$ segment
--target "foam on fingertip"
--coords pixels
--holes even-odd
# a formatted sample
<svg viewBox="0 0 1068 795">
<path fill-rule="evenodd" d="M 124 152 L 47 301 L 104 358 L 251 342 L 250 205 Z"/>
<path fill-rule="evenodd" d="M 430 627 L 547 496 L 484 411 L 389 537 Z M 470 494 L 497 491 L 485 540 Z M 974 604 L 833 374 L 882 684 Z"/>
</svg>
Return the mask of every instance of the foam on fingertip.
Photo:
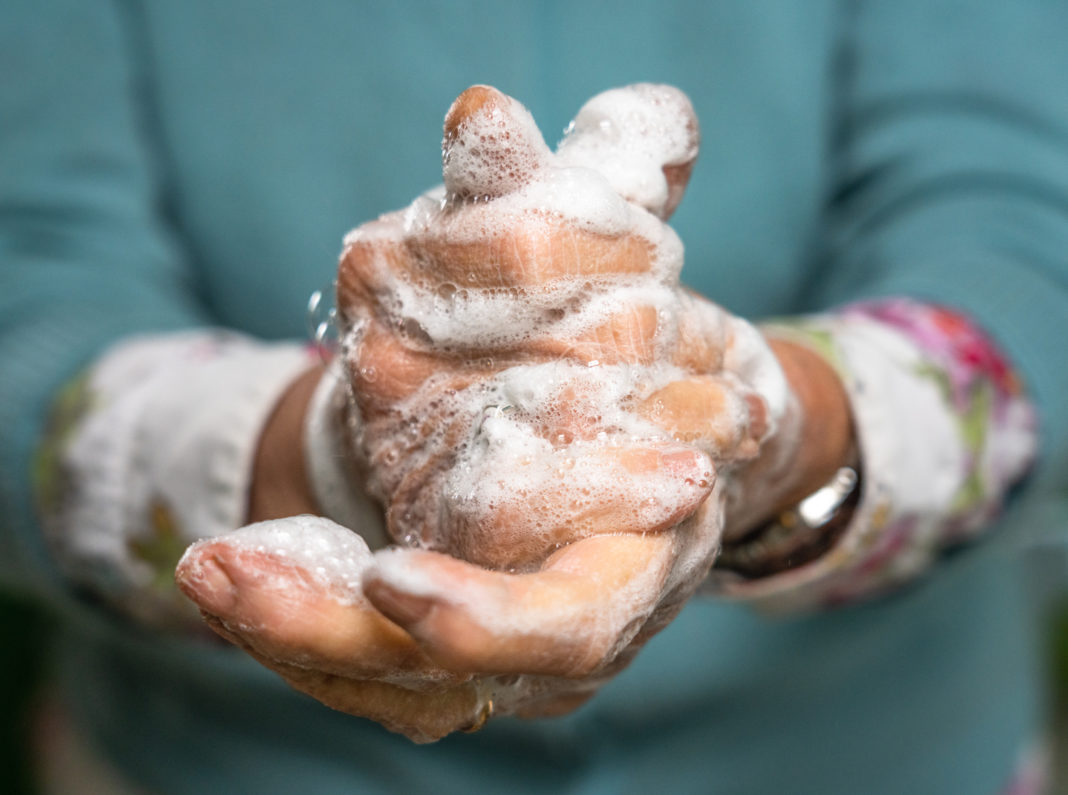
<svg viewBox="0 0 1068 795">
<path fill-rule="evenodd" d="M 461 199 L 497 197 L 513 192 L 534 179 L 550 158 L 550 153 L 533 118 L 523 105 L 492 87 L 477 84 L 463 92 L 454 102 L 446 116 L 442 147 L 443 175 L 446 188 L 450 195 Z"/>
<path fill-rule="evenodd" d="M 236 551 L 249 552 L 301 570 L 310 580 L 327 589 L 333 598 L 342 603 L 355 603 L 363 600 L 360 585 L 363 570 L 371 563 L 373 556 L 366 543 L 359 534 L 324 517 L 302 515 L 260 522 L 243 527 L 225 535 L 194 544 L 185 554 L 182 561 L 198 554 L 198 548 L 208 544 L 224 544 Z M 291 579 L 287 577 L 280 587 L 289 587 Z M 264 581 L 263 587 L 271 587 L 271 583 Z M 269 576 L 264 568 L 264 577 Z"/>
<path fill-rule="evenodd" d="M 699 150 L 699 130 L 695 113 L 689 100 L 681 90 L 669 85 L 643 83 L 606 91 L 590 99 L 579 111 L 557 149 L 557 162 L 561 165 L 580 165 L 597 170 L 605 176 L 618 194 L 661 218 L 668 218 L 679 200 Z"/>
</svg>

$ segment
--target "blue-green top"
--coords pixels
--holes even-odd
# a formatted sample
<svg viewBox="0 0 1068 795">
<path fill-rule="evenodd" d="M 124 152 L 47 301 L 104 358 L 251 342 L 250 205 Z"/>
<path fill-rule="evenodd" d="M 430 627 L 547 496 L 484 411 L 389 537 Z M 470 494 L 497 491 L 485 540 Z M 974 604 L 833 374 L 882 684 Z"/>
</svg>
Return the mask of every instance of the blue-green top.
<svg viewBox="0 0 1068 795">
<path fill-rule="evenodd" d="M 160 792 L 546 792 L 899 793 L 994 792 L 1010 777 L 1018 749 L 1040 730 L 1041 709 L 1030 606 L 1018 557 L 1025 541 L 1068 525 L 1068 375 L 1063 344 L 1068 298 L 1068 7 L 1050 2 L 872 2 L 485 2 L 364 4 L 345 0 L 292 2 L 9 0 L 0 14 L 0 567 L 3 583 L 53 602 L 65 616 L 61 672 L 78 716 L 129 774 Z M 588 706 L 565 718 L 533 722 L 499 718 L 480 733 L 420 747 L 297 695 L 238 653 L 156 636 L 116 620 L 65 587 L 49 561 L 33 518 L 29 482 L 32 451 L 53 393 L 112 341 L 136 332 L 221 324 L 270 339 L 303 337 L 305 297 L 331 281 L 343 231 L 408 200 L 440 178 L 439 125 L 450 100 L 471 83 L 491 83 L 527 104 L 551 142 L 586 98 L 606 88 L 638 81 L 672 82 L 690 94 L 703 125 L 702 155 L 674 225 L 687 245 L 686 281 L 737 313 L 751 317 L 810 311 L 866 296 L 904 294 L 963 308 L 1000 342 L 1026 379 L 1042 418 L 1041 461 L 992 541 L 950 556 L 922 582 L 892 597 L 815 616 L 771 620 L 701 596 Z"/>
</svg>

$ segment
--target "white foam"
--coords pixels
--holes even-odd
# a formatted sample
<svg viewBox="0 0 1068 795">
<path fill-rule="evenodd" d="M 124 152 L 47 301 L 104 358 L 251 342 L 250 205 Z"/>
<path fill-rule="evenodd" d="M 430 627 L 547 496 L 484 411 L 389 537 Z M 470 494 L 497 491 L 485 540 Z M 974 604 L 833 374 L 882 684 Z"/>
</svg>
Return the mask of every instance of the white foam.
<svg viewBox="0 0 1068 795">
<path fill-rule="evenodd" d="M 543 556 L 554 533 L 600 501 L 627 506 L 635 526 L 653 527 L 693 499 L 693 488 L 710 489 L 712 461 L 704 485 L 682 482 L 670 468 L 631 475 L 604 451 L 679 446 L 668 431 L 634 411 L 645 399 L 674 380 L 694 375 L 671 363 L 674 350 L 706 335 L 713 350 L 732 340 L 723 384 L 728 396 L 722 424 L 744 430 L 748 414 L 743 395 L 755 388 L 771 390 L 773 422 L 783 384 L 763 341 L 748 325 L 732 326 L 725 314 L 685 293 L 678 284 L 684 249 L 676 233 L 660 220 L 671 197 L 664 167 L 689 165 L 697 155 L 698 134 L 691 105 L 677 88 L 644 84 L 605 92 L 584 105 L 556 154 L 547 150 L 530 114 L 516 101 L 490 90 L 474 112 L 451 127 L 443 144 L 443 186 L 422 195 L 410 206 L 351 233 L 346 242 L 417 241 L 410 268 L 402 272 L 384 260 L 375 275 L 378 318 L 400 333 L 407 345 L 443 355 L 444 368 L 480 367 L 476 381 L 466 388 L 455 388 L 448 372 L 430 379 L 388 415 L 362 424 L 357 447 L 367 453 L 371 492 L 387 506 L 403 486 L 406 503 L 388 516 L 395 540 L 446 552 L 475 554 L 468 540 L 454 536 L 491 526 L 494 512 L 507 509 L 520 518 L 511 532 L 499 528 L 493 543 Z M 633 238 L 648 243 L 651 267 L 634 273 L 560 274 L 523 283 L 528 274 L 500 273 L 501 284 L 491 285 L 495 262 L 484 263 L 484 272 L 446 276 L 447 266 L 426 260 L 436 244 L 485 244 L 488 258 L 518 228 L 553 234 L 554 226 L 565 226 L 605 243 Z M 596 358 L 598 335 L 633 334 L 632 326 L 609 326 L 639 307 L 655 311 L 650 363 L 622 365 Z M 574 500 L 540 512 L 529 507 L 532 496 L 573 492 Z M 707 443 L 694 445 L 710 457 L 724 454 Z M 638 348 L 648 357 L 649 340 L 640 338 Z M 562 359 L 544 361 L 546 349 Z M 539 565 L 537 556 L 518 565 Z M 530 543 L 540 533 L 545 543 Z"/>
<path fill-rule="evenodd" d="M 623 275 L 615 277 L 565 278 L 534 288 L 491 288 L 461 287 L 448 282 L 432 287 L 397 278 L 392 278 L 390 290 L 382 295 L 380 308 L 389 318 L 389 324 L 397 328 L 418 329 L 435 347 L 447 351 L 467 349 L 508 348 L 550 339 L 580 339 L 607 323 L 617 314 L 632 311 L 634 307 L 651 307 L 668 318 L 677 304 L 676 289 L 646 276 Z M 672 344 L 674 326 L 664 325 L 662 347 Z"/>
<path fill-rule="evenodd" d="M 547 163 L 551 155 L 529 111 L 516 100 L 494 91 L 495 98 L 470 115 L 443 143 L 443 174 L 445 186 L 450 194 L 464 198 L 476 198 L 502 196 L 513 192 L 534 178 L 541 167 Z"/>
<path fill-rule="evenodd" d="M 232 547 L 269 555 L 275 559 L 299 567 L 316 582 L 324 586 L 340 603 L 356 603 L 364 600 L 360 586 L 361 575 L 373 559 L 373 555 L 360 535 L 324 517 L 302 515 L 248 525 L 224 536 L 222 540 Z"/>
<path fill-rule="evenodd" d="M 546 170 L 540 178 L 524 185 L 514 193 L 500 197 L 493 210 L 517 216 L 534 208 L 540 213 L 568 222 L 585 231 L 605 235 L 616 236 L 632 231 L 635 225 L 635 208 L 629 204 L 615 191 L 602 173 L 587 167 L 556 167 Z"/>
<path fill-rule="evenodd" d="M 768 412 L 768 434 L 774 433 L 786 413 L 790 392 L 786 377 L 764 338 L 754 326 L 741 318 L 731 317 L 730 322 L 731 343 L 725 351 L 724 364 L 725 369 L 735 374 L 746 384 L 764 399 Z"/>
<path fill-rule="evenodd" d="M 692 106 L 684 93 L 671 86 L 651 84 L 638 84 L 604 92 L 591 99 L 578 113 L 557 150 L 557 162 L 564 165 L 582 164 L 600 171 L 619 195 L 657 215 L 662 213 L 669 197 L 669 189 L 663 167 L 688 163 L 697 157 L 698 137 Z"/>
</svg>

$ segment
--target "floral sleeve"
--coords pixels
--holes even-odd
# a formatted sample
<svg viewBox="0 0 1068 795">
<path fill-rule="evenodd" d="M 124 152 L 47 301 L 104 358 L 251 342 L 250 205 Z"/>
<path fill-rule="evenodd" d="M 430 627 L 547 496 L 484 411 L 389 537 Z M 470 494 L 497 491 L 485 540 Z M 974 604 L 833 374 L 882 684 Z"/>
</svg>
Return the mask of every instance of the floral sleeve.
<svg viewBox="0 0 1068 795">
<path fill-rule="evenodd" d="M 72 583 L 137 619 L 154 625 L 174 625 L 195 618 L 195 612 L 174 586 L 173 568 L 189 542 L 236 528 L 244 522 L 252 459 L 261 429 L 285 386 L 316 361 L 302 346 L 286 344 L 266 345 L 230 332 L 192 331 L 131 339 L 112 347 L 58 396 L 38 452 L 34 475 L 40 518 L 58 566 Z"/>
<path fill-rule="evenodd" d="M 1024 474 L 1036 450 L 1036 417 L 1015 372 L 993 343 L 970 320 L 949 309 L 905 299 L 892 299 L 850 305 L 837 312 L 766 326 L 766 334 L 807 345 L 825 357 L 837 369 L 849 395 L 858 441 L 862 475 L 860 500 L 847 528 L 829 552 L 812 562 L 773 576 L 745 580 L 725 571 L 714 572 L 712 586 L 722 593 L 745 598 L 773 610 L 833 606 L 885 590 L 920 574 L 943 548 L 980 534 L 998 512 L 1010 486 Z"/>
</svg>

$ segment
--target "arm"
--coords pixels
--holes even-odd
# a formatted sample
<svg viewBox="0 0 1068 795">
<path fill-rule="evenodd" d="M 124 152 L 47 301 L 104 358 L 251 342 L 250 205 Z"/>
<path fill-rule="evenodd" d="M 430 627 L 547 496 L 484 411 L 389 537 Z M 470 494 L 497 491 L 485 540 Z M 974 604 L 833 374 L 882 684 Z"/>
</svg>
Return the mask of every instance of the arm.
<svg viewBox="0 0 1068 795">
<path fill-rule="evenodd" d="M 1068 243 L 1068 116 L 1062 79 L 1068 54 L 1056 33 L 1065 23 L 1063 7 L 1039 3 L 982 6 L 947 3 L 858 4 L 843 31 L 835 108 L 830 200 L 808 300 L 810 308 L 840 307 L 819 317 L 789 321 L 776 332 L 820 352 L 838 370 L 846 386 L 856 426 L 865 481 L 861 503 L 833 555 L 789 575 L 728 587 L 731 591 L 787 608 L 856 598 L 909 579 L 928 567 L 945 546 L 968 539 L 990 526 L 1012 483 L 1023 473 L 1039 439 L 1042 447 L 1025 496 L 1043 500 L 1064 481 L 1067 427 L 1058 406 L 1066 386 L 1059 344 L 1068 307 L 1065 248 Z M 1043 432 L 1038 437 L 1023 388 L 1036 407 Z"/>
<path fill-rule="evenodd" d="M 233 529 L 246 521 L 251 462 L 261 428 L 286 385 L 315 361 L 298 345 L 267 345 L 210 327 L 214 321 L 199 300 L 195 272 L 165 214 L 164 181 L 141 94 L 143 78 L 129 19 L 113 4 L 94 5 L 58 2 L 16 3 L 0 20 L 0 51 L 8 74 L 20 76 L 0 85 L 0 253 L 0 499 L 5 517 L 0 542 L 0 579 L 5 587 L 31 589 L 67 608 L 80 604 L 62 595 L 83 588 L 145 618 L 189 607 L 177 599 L 170 572 L 182 549 L 199 535 Z"/>
<path fill-rule="evenodd" d="M 320 379 L 324 377 L 322 369 L 317 367 L 307 371 L 286 389 L 264 426 L 256 447 L 252 468 L 247 521 L 255 522 L 303 514 L 318 514 L 322 512 L 315 497 L 304 455 L 292 454 L 303 449 L 306 418 L 311 400 Z"/>
<path fill-rule="evenodd" d="M 474 633 L 470 633 L 472 614 L 463 612 L 449 596 L 453 594 L 463 594 L 467 586 L 476 586 L 477 583 L 465 582 L 454 570 L 443 574 L 450 588 L 439 589 L 433 594 L 406 594 L 410 599 L 400 598 L 405 592 L 403 588 L 390 588 L 388 580 L 393 579 L 395 584 L 400 583 L 405 572 L 395 571 L 400 567 L 387 565 L 385 558 L 372 580 L 369 591 L 376 605 L 397 622 L 410 630 L 422 648 L 449 661 L 453 669 L 476 670 L 513 670 L 494 668 L 501 665 L 500 657 L 482 656 L 487 644 L 492 645 L 493 633 L 478 635 L 477 620 Z M 278 636 L 266 640 L 277 644 L 270 648 L 276 663 L 287 654 L 299 656 L 299 652 L 312 653 L 329 664 L 331 660 L 321 644 L 329 645 L 330 649 L 336 651 L 329 637 L 306 635 L 299 638 L 288 638 L 293 642 L 288 649 L 278 647 Z M 195 555 L 182 575 L 188 578 L 191 593 L 209 613 L 235 618 L 243 624 L 241 611 L 231 612 L 234 606 L 226 600 L 215 601 L 216 593 L 210 589 L 197 593 Z M 923 506 L 926 517 L 935 519 L 935 524 L 944 515 L 945 504 Z M 833 395 L 841 391 L 832 380 L 821 378 L 821 382 L 830 389 L 814 388 L 815 394 L 828 393 Z M 246 578 L 238 586 L 238 591 L 248 587 L 247 596 L 257 598 L 254 580 Z M 470 632 L 461 633 L 460 645 L 471 644 L 466 647 L 467 657 L 463 653 L 465 649 L 457 649 L 457 632 L 445 632 L 457 628 L 456 621 L 466 621 L 459 625 Z M 855 291 L 856 281 L 847 278 L 843 281 L 852 289 L 846 289 L 840 300 L 859 297 Z M 842 265 L 833 256 L 826 259 L 828 269 L 837 271 Z M 265 642 L 264 638 L 231 636 L 239 642 Z M 794 382 L 795 391 L 802 394 L 805 390 L 805 378 Z M 254 637 L 269 626 L 264 624 L 251 633 Z M 818 425 L 801 425 L 802 434 Z M 231 574 L 242 574 L 241 565 L 231 569 Z M 792 490 L 801 491 L 801 481 L 791 486 Z M 836 454 L 829 454 L 827 464 L 836 459 Z M 833 284 L 836 277 L 832 274 L 826 281 Z M 789 596 L 788 588 L 781 588 L 780 592 Z M 873 522 L 867 528 L 879 530 Z M 217 593 L 229 593 L 228 586 Z M 330 694 L 335 698 L 339 695 L 336 689 Z M 813 414 L 819 415 L 819 409 L 810 409 Z M 831 425 L 840 428 L 840 424 L 832 420 Z M 786 494 L 776 496 L 776 500 L 784 499 Z M 354 643 L 352 649 L 360 648 L 360 643 Z M 814 289 L 817 293 L 825 288 L 821 286 Z M 473 592 L 487 594 L 474 587 Z M 219 555 L 219 547 L 214 547 L 214 553 Z M 764 503 L 773 505 L 777 501 L 768 501 Z M 784 359 L 783 364 L 789 367 L 789 362 Z M 821 401 L 817 400 L 812 405 L 819 405 Z M 925 449 L 930 449 L 929 439 Z M 781 583 L 769 586 L 781 587 Z M 791 354 L 786 354 L 786 359 L 790 359 Z M 390 593 L 391 589 L 400 593 Z M 392 579 L 391 574 L 399 575 Z"/>
<path fill-rule="evenodd" d="M 834 127 L 840 143 L 832 158 L 833 199 L 828 207 L 820 277 L 812 280 L 811 306 L 822 307 L 858 300 L 904 295 L 952 308 L 965 315 L 1000 347 L 1031 392 L 1043 425 L 1039 465 L 1031 484 L 1042 491 L 1063 480 L 1068 454 L 1068 417 L 1058 409 L 1068 388 L 1068 373 L 1062 365 L 1063 320 L 1068 314 L 1068 213 L 1068 92 L 1063 77 L 1068 66 L 1068 49 L 1059 33 L 1068 22 L 1063 5 L 1039 2 L 973 4 L 908 2 L 891 4 L 860 3 L 846 35 L 844 59 L 851 64 L 840 72 L 840 104 Z"/>
</svg>

